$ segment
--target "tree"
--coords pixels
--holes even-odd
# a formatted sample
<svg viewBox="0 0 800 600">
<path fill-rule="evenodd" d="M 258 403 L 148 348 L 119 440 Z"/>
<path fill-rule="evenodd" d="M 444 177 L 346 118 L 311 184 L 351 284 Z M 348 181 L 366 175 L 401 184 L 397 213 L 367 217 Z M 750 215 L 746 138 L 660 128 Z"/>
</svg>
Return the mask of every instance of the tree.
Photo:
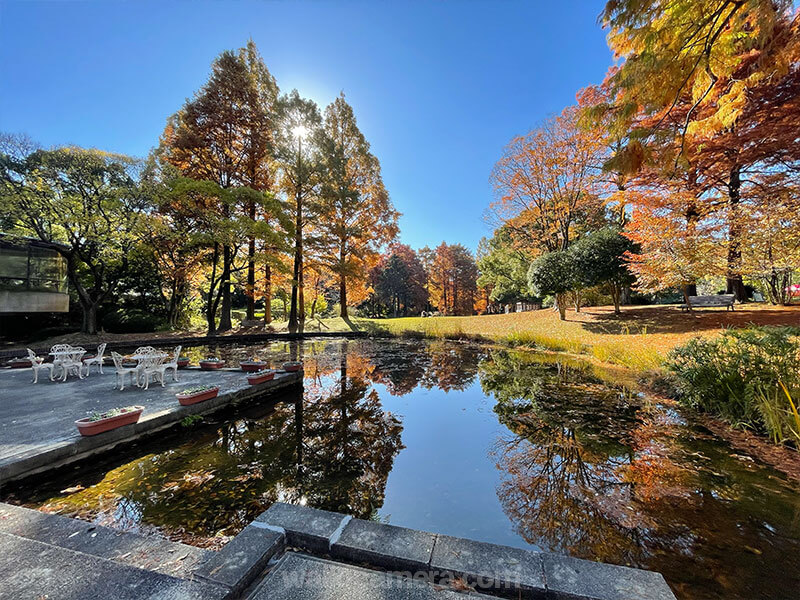
<svg viewBox="0 0 800 600">
<path fill-rule="evenodd" d="M 479 245 L 477 262 L 480 274 L 477 283 L 480 287 L 485 287 L 489 289 L 489 301 L 503 304 L 514 303 L 520 301 L 532 301 L 537 298 L 530 293 L 527 282 L 527 272 L 531 262 L 527 254 L 513 244 L 510 233 L 503 228 L 499 228 L 490 240 L 482 239 Z"/>
<path fill-rule="evenodd" d="M 624 235 L 638 246 L 638 252 L 629 252 L 626 256 L 630 269 L 636 275 L 638 289 L 651 292 L 671 288 L 680 288 L 683 292 L 687 306 L 691 309 L 688 287 L 704 276 L 721 274 L 723 270 L 721 253 L 722 247 L 717 235 L 718 223 L 699 214 L 696 219 L 690 220 L 685 219 L 687 203 L 694 206 L 695 197 L 691 194 L 676 193 L 661 195 L 654 192 L 647 196 L 641 195 L 633 203 L 635 207 Z"/>
<path fill-rule="evenodd" d="M 450 245 L 443 242 L 434 250 L 433 261 L 429 266 L 428 277 L 429 284 L 430 302 L 445 314 L 469 315 L 474 314 L 477 290 L 478 268 L 474 258 L 469 250 L 460 244 Z"/>
<path fill-rule="evenodd" d="M 339 278 L 340 317 L 347 319 L 348 286 L 365 281 L 371 264 L 377 261 L 380 248 L 395 237 L 398 230 L 397 221 L 399 214 L 394 208 L 382 180 L 379 161 L 370 151 L 369 144 L 358 127 L 352 108 L 341 93 L 326 109 L 320 146 L 323 164 L 323 176 L 321 190 L 313 208 L 316 219 L 316 228 L 311 241 L 319 261 Z"/>
<path fill-rule="evenodd" d="M 277 159 L 281 174 L 280 185 L 294 210 L 294 255 L 292 273 L 292 286 L 288 328 L 290 333 L 303 332 L 305 319 L 304 284 L 304 234 L 309 210 L 305 203 L 318 193 L 320 174 L 320 161 L 319 146 L 321 117 L 316 102 L 300 97 L 296 89 L 279 100 L 279 126 L 277 130 Z"/>
<path fill-rule="evenodd" d="M 577 275 L 575 261 L 573 255 L 566 251 L 560 250 L 543 254 L 532 263 L 528 272 L 528 283 L 531 293 L 539 296 L 554 295 L 561 320 L 565 320 L 566 306 L 566 294 L 577 287 Z"/>
<path fill-rule="evenodd" d="M 273 107 L 278 90 L 274 80 L 265 67 L 252 41 L 237 52 L 225 51 L 214 60 L 210 79 L 193 98 L 185 103 L 181 110 L 169 119 L 161 140 L 161 152 L 165 160 L 180 170 L 181 174 L 194 180 L 211 182 L 223 189 L 246 187 L 259 191 L 268 190 L 273 179 L 269 161 L 272 149 Z M 219 286 L 221 291 L 221 313 L 218 331 L 231 329 L 231 278 L 235 253 L 229 240 L 221 245 L 222 260 Z M 257 196 L 243 194 L 244 205 L 221 203 L 217 207 L 226 219 L 241 211 L 251 220 L 255 220 L 255 206 L 248 200 Z M 255 241 L 251 238 L 248 244 L 248 286 L 251 298 L 255 264 Z"/>
<path fill-rule="evenodd" d="M 584 287 L 605 286 L 609 291 L 614 302 L 615 314 L 620 314 L 620 299 L 623 288 L 634 283 L 635 279 L 628 269 L 625 257 L 637 251 L 636 246 L 615 227 L 608 227 L 587 234 L 572 246 L 569 251 L 573 258 L 575 267 L 577 280 Z"/>
<path fill-rule="evenodd" d="M 425 288 L 426 277 L 423 266 L 416 254 L 409 246 L 401 244 L 392 244 L 388 252 L 372 270 L 371 278 L 378 300 L 386 306 L 395 318 L 402 309 L 403 316 L 407 316 L 409 312 L 419 312 L 425 309 L 429 297 Z"/>
<path fill-rule="evenodd" d="M 77 294 L 83 314 L 82 332 L 96 334 L 98 329 L 97 311 L 99 305 L 112 294 L 129 267 L 129 254 L 137 244 L 143 201 L 137 179 L 139 162 L 125 156 L 74 147 L 66 147 L 53 150 L 37 150 L 22 158 L 0 154 L 0 181 L 4 203 L 9 205 L 14 220 L 12 229 L 48 242 L 63 244 L 56 249 L 66 259 L 69 282 Z"/>
<path fill-rule="evenodd" d="M 594 131 L 581 128 L 578 124 L 579 113 L 575 107 L 570 107 L 524 136 L 515 137 L 504 150 L 503 155 L 494 167 L 491 177 L 496 199 L 489 207 L 488 219 L 496 227 L 503 226 L 518 245 L 528 252 L 549 252 L 566 249 L 584 231 L 603 221 L 604 205 L 598 195 L 600 157 L 605 150 L 603 139 Z"/>
</svg>

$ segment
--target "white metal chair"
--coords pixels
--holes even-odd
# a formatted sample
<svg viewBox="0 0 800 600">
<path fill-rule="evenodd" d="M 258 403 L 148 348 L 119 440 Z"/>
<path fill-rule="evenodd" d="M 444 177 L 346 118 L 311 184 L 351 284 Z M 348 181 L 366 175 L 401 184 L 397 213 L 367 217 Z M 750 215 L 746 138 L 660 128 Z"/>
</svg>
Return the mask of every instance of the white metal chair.
<svg viewBox="0 0 800 600">
<path fill-rule="evenodd" d="M 138 367 L 127 367 L 123 366 L 124 358 L 116 352 L 112 351 L 111 354 L 116 371 L 115 389 L 118 382 L 120 386 L 119 389 L 124 390 L 124 383 L 126 375 L 130 375 L 131 383 L 138 385 L 138 379 L 139 375 L 138 371 Z"/>
<path fill-rule="evenodd" d="M 34 384 L 38 382 L 38 374 L 39 370 L 44 369 L 48 370 L 50 375 L 49 375 L 51 382 L 53 379 L 53 369 L 55 365 L 52 363 L 46 363 L 44 357 L 38 357 L 32 350 L 28 348 L 27 351 L 33 373 L 33 382 Z"/>
<path fill-rule="evenodd" d="M 146 354 L 139 359 L 138 370 L 137 384 L 144 388 L 145 390 L 149 389 L 149 384 L 152 379 L 160 382 L 162 387 L 165 387 L 163 363 L 163 355 L 155 351 L 151 353 Z"/>
<path fill-rule="evenodd" d="M 174 350 L 174 354 L 172 358 L 169 362 L 161 364 L 159 368 L 161 372 L 162 385 L 163 387 L 163 381 L 165 377 L 166 371 L 172 370 L 173 374 L 172 376 L 174 381 L 178 381 L 177 373 L 178 367 L 178 362 L 182 348 L 182 346 L 177 346 Z"/>
<path fill-rule="evenodd" d="M 94 364 L 98 365 L 100 374 L 103 374 L 103 366 L 104 352 L 108 343 L 104 342 L 98 346 L 97 351 L 95 356 L 84 359 L 83 363 L 86 368 L 86 374 L 88 377 L 90 366 Z"/>
<path fill-rule="evenodd" d="M 58 361 L 54 363 L 63 371 L 62 381 L 66 381 L 69 374 L 73 373 L 77 375 L 79 379 L 83 379 L 83 366 L 82 357 L 86 352 L 84 348 L 76 346 L 65 345 L 66 347 Z"/>
</svg>

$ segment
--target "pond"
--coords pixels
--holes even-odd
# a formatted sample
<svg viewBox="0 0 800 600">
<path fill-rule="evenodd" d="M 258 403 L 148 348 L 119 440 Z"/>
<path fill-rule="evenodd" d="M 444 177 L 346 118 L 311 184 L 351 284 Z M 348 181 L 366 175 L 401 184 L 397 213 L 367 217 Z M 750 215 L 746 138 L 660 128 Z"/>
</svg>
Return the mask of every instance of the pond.
<svg viewBox="0 0 800 600">
<path fill-rule="evenodd" d="M 195 423 L 110 464 L 82 468 L 13 492 L 18 503 L 123 528 L 159 531 L 175 539 L 210 545 L 236 533 L 274 501 L 294 502 L 419 529 L 661 571 L 680 599 L 797 598 L 800 587 L 800 491 L 785 476 L 739 452 L 671 405 L 657 403 L 623 386 L 597 377 L 590 365 L 558 357 L 449 341 L 379 340 L 328 340 L 289 344 L 188 349 L 195 359 L 212 353 L 233 361 L 256 355 L 278 363 L 298 354 L 306 364 L 304 392 L 278 403 Z"/>
</svg>

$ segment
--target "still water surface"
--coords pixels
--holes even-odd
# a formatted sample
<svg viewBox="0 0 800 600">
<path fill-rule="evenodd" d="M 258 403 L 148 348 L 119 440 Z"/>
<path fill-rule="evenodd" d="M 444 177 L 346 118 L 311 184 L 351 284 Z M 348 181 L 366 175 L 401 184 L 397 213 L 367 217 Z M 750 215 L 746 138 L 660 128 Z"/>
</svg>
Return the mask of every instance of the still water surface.
<svg viewBox="0 0 800 600">
<path fill-rule="evenodd" d="M 304 392 L 277 404 L 197 424 L 110 465 L 86 469 L 37 486 L 36 492 L 14 492 L 25 504 L 124 528 L 152 530 L 197 543 L 237 532 L 274 501 L 298 502 L 408 527 L 660 571 L 681 599 L 800 598 L 800 490 L 780 473 L 740 453 L 671 406 L 659 405 L 623 387 L 597 378 L 589 365 L 531 353 L 493 349 L 469 343 L 412 341 L 328 340 L 314 343 L 188 349 L 194 360 L 213 353 L 234 362 L 252 356 L 280 362 L 299 353 L 305 364 Z"/>
</svg>

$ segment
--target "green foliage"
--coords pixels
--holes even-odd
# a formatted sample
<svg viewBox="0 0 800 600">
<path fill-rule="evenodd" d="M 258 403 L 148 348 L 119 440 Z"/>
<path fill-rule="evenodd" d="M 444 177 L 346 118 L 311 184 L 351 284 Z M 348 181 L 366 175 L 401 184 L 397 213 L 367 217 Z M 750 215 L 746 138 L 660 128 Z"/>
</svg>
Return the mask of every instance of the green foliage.
<svg viewBox="0 0 800 600">
<path fill-rule="evenodd" d="M 153 332 L 164 328 L 166 323 L 162 317 L 149 311 L 135 308 L 120 308 L 102 316 L 103 328 L 106 332 L 115 333 L 142 333 Z"/>
<path fill-rule="evenodd" d="M 576 264 L 573 256 L 568 251 L 557 251 L 544 254 L 535 260 L 531 265 L 527 273 L 528 285 L 530 292 L 538 296 L 563 294 L 576 288 L 577 278 Z"/>
<path fill-rule="evenodd" d="M 583 287 L 590 287 L 606 284 L 621 286 L 634 284 L 634 278 L 629 271 L 623 258 L 626 252 L 635 252 L 635 245 L 627 238 L 621 235 L 618 229 L 614 227 L 607 227 L 596 231 L 592 232 L 580 238 L 569 250 L 575 261 L 576 273 L 578 280 Z"/>
<path fill-rule="evenodd" d="M 532 301 L 537 299 L 536 295 L 531 294 L 527 282 L 527 272 L 530 265 L 526 256 L 513 246 L 510 234 L 504 229 L 500 227 L 490 240 L 483 239 L 479 245 L 478 265 L 480 273 L 477 283 L 480 287 L 491 287 L 490 300 L 504 304 L 519 301 Z"/>
<path fill-rule="evenodd" d="M 195 414 L 193 415 L 189 415 L 182 419 L 180 425 L 185 428 L 190 428 L 197 424 L 202 422 L 205 418 L 201 415 Z"/>
<path fill-rule="evenodd" d="M 725 419 L 735 425 L 747 427 L 763 433 L 768 433 L 776 440 L 785 439 L 780 414 L 790 410 L 790 405 L 782 389 L 782 385 L 792 388 L 800 387 L 800 329 L 787 327 L 753 327 L 748 329 L 728 330 L 721 335 L 712 339 L 696 338 L 670 352 L 667 366 L 678 378 L 680 395 L 682 402 Z"/>
</svg>

